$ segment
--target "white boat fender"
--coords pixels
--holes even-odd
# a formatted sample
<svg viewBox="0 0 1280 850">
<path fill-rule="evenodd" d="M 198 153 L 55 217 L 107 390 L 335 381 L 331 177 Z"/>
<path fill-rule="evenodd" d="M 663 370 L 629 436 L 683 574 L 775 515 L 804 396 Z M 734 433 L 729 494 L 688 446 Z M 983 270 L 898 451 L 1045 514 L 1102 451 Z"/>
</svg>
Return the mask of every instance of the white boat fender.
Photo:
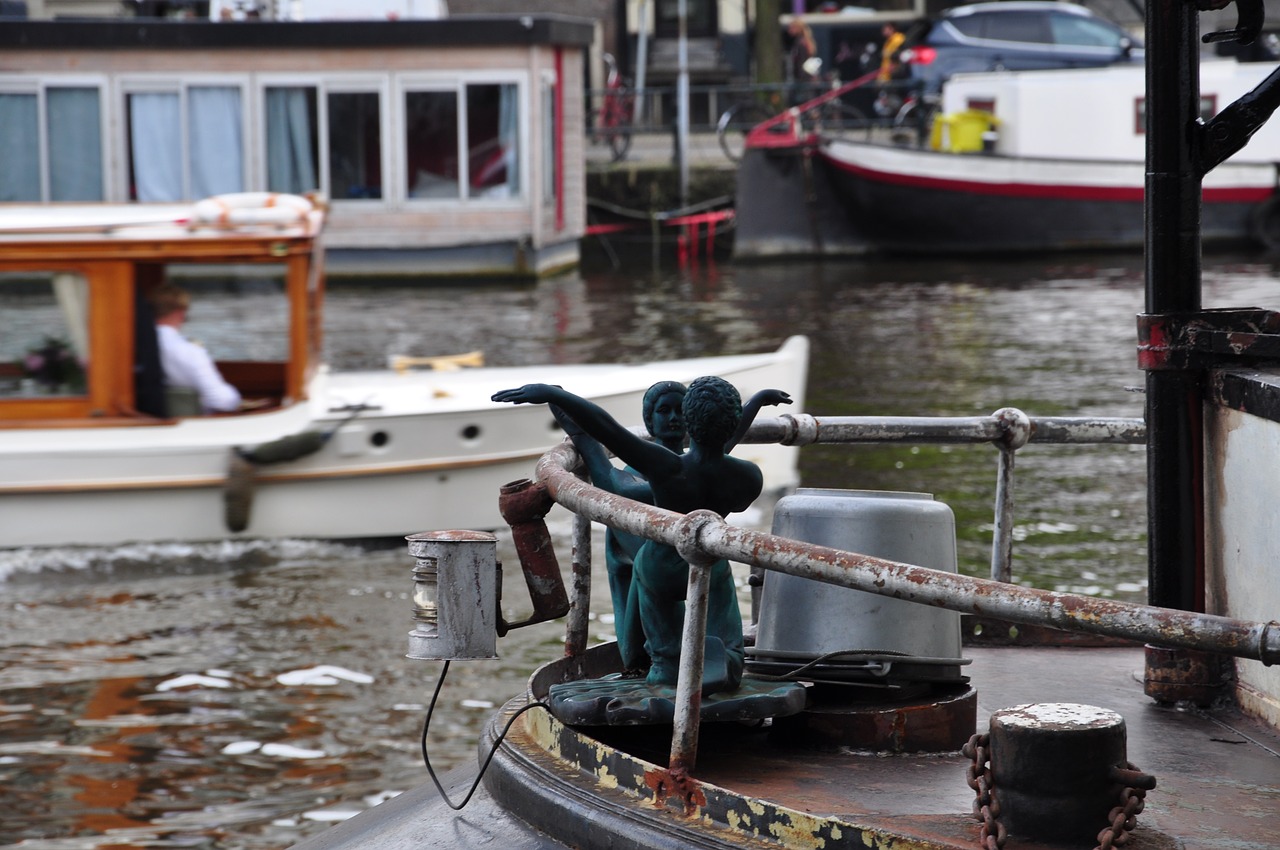
<svg viewBox="0 0 1280 850">
<path fill-rule="evenodd" d="M 213 196 L 197 202 L 194 208 L 193 221 L 196 225 L 227 227 L 254 225 L 273 225 L 286 226 L 301 223 L 315 208 L 311 200 L 300 195 L 265 192 L 246 192 Z"/>
</svg>

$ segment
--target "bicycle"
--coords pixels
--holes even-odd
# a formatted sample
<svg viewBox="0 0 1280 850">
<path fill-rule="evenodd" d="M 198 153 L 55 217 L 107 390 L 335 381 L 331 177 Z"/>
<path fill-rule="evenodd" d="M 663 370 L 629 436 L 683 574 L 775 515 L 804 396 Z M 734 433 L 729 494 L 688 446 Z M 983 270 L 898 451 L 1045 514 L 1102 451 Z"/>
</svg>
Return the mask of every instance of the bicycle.
<svg viewBox="0 0 1280 850">
<path fill-rule="evenodd" d="M 627 80 L 620 74 L 616 60 L 611 54 L 605 53 L 603 59 L 607 67 L 606 88 L 601 108 L 590 112 L 590 122 L 593 142 L 606 142 L 612 153 L 612 162 L 618 162 L 626 157 L 632 142 L 632 126 L 635 103 L 635 91 L 629 87 Z"/>
<path fill-rule="evenodd" d="M 761 123 L 775 117 L 774 113 L 757 101 L 749 100 L 733 105 L 723 113 L 717 123 L 717 138 L 722 150 L 731 162 L 740 162 L 745 149 L 746 136 Z M 860 109 L 844 102 L 840 97 L 833 97 L 804 112 L 801 116 L 801 120 L 829 135 L 849 136 L 870 138 L 873 124 Z M 790 132 L 790 127 L 781 123 L 774 128 L 779 133 Z"/>
<path fill-rule="evenodd" d="M 913 139 L 916 147 L 925 147 L 930 141 L 934 120 L 941 108 L 941 94 L 912 91 L 907 97 L 893 118 L 893 137 L 896 144 L 909 144 Z"/>
</svg>

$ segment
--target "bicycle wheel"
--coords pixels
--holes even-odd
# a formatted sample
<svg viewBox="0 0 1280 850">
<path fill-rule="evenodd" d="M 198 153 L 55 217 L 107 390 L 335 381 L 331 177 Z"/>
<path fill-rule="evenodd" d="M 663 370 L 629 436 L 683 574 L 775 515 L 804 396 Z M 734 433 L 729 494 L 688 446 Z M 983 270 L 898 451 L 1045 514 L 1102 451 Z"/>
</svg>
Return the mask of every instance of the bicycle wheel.
<svg viewBox="0 0 1280 850">
<path fill-rule="evenodd" d="M 634 113 L 634 94 L 621 95 L 614 110 L 614 125 L 610 130 L 607 140 L 612 153 L 612 162 L 619 162 L 625 158 L 632 144 L 632 121 Z"/>
<path fill-rule="evenodd" d="M 745 138 L 752 128 L 773 116 L 769 110 L 754 102 L 744 102 L 732 106 L 722 114 L 717 124 L 717 137 L 720 145 L 727 158 L 734 162 L 741 161 L 745 146 Z"/>
<path fill-rule="evenodd" d="M 603 110 L 596 110 L 591 113 L 590 120 L 589 140 L 594 144 L 604 144 L 609 148 L 611 156 L 611 162 L 617 162 L 623 159 L 630 150 L 632 139 L 631 127 L 612 123 L 615 119 Z"/>
<path fill-rule="evenodd" d="M 893 125 L 895 141 L 901 144 L 913 144 L 918 147 L 925 147 L 929 142 L 934 118 L 938 111 L 938 104 L 913 98 L 903 105 L 895 117 Z"/>
<path fill-rule="evenodd" d="M 870 141 L 872 133 L 873 123 L 863 111 L 836 98 L 823 104 L 820 111 L 819 126 L 824 134 L 859 141 Z"/>
</svg>

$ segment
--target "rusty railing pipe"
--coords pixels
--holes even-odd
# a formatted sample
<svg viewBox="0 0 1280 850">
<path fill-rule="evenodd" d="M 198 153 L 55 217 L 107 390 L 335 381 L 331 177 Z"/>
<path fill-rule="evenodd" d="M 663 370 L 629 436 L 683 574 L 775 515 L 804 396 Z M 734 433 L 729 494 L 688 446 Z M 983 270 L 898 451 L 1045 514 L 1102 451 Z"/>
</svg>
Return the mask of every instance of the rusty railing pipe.
<svg viewBox="0 0 1280 850">
<path fill-rule="evenodd" d="M 1042 625 L 1069 631 L 1094 633 L 1168 647 L 1183 647 L 1261 661 L 1268 665 L 1280 662 L 1280 622 L 1265 623 L 1023 587 L 875 558 L 734 527 L 721 522 L 700 522 L 696 545 L 698 550 L 708 555 L 913 602 L 1025 624 Z M 593 488 L 569 472 L 578 459 L 567 442 L 546 453 L 538 462 L 536 477 L 558 503 L 591 519 L 637 535 L 681 547 L 680 525 L 685 515 L 642 504 Z"/>
</svg>

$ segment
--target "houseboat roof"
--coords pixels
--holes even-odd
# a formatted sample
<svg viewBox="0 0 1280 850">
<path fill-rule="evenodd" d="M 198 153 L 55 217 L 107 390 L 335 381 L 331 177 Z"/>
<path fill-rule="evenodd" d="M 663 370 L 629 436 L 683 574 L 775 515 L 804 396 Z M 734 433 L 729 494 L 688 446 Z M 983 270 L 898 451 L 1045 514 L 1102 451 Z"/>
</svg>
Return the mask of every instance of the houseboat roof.
<svg viewBox="0 0 1280 850">
<path fill-rule="evenodd" d="M 588 46 L 593 39 L 594 24 L 588 19 L 559 15 L 458 16 L 436 20 L 335 20 L 292 22 L 263 21 L 241 22 L 179 21 L 148 19 L 97 19 L 9 21 L 0 30 L 0 49 L 208 49 L 257 47 L 275 49 L 372 46 L 471 47 L 514 44 Z"/>
</svg>

